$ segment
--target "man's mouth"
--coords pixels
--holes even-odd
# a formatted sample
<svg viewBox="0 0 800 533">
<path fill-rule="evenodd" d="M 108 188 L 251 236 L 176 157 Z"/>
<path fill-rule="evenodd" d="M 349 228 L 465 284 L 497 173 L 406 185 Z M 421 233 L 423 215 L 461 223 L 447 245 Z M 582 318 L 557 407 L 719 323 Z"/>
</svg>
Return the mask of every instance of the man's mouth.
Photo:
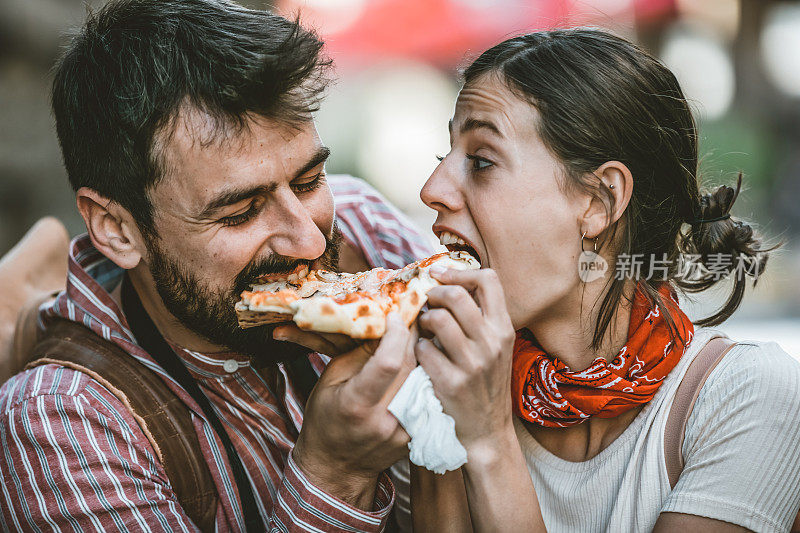
<svg viewBox="0 0 800 533">
<path fill-rule="evenodd" d="M 462 237 L 449 231 L 442 231 L 439 235 L 440 243 L 446 247 L 448 251 L 463 251 L 468 253 L 478 260 L 482 265 L 482 259 L 476 249 Z"/>
<path fill-rule="evenodd" d="M 268 273 L 258 277 L 257 283 L 264 284 L 279 281 L 295 282 L 307 276 L 309 272 L 309 265 L 304 263 L 297 265 L 292 271 Z"/>
</svg>

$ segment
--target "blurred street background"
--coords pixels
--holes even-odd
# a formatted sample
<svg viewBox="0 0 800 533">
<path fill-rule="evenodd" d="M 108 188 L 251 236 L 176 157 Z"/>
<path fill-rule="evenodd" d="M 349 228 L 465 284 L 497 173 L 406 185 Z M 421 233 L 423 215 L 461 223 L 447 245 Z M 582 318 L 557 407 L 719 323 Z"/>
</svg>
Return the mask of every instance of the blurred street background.
<svg viewBox="0 0 800 533">
<path fill-rule="evenodd" d="M 448 152 L 447 126 L 458 90 L 457 69 L 485 49 L 507 37 L 539 29 L 575 26 L 603 27 L 638 42 L 674 70 L 695 110 L 701 133 L 702 181 L 707 187 L 734 183 L 738 170 L 744 172 L 746 188 L 733 213 L 754 221 L 767 237 L 784 243 L 754 291 L 748 291 L 744 305 L 722 329 L 736 339 L 772 339 L 800 359 L 800 54 L 800 2 L 761 0 L 281 0 L 271 1 L 239 0 L 251 8 L 270 8 L 289 17 L 297 16 L 323 36 L 337 67 L 337 79 L 318 117 L 320 133 L 333 152 L 328 168 L 330 173 L 349 173 L 368 180 L 415 220 L 427 233 L 434 217 L 418 198 L 418 192 L 436 164 L 435 155 Z M 87 6 L 99 7 L 102 0 L 0 0 L 0 255 L 7 251 L 36 219 L 49 214 L 63 219 L 73 236 L 83 230 L 61 162 L 48 101 L 51 66 L 59 54 L 66 32 L 81 23 Z M 712 310 L 716 302 L 706 296 L 691 308 L 696 317 Z"/>
</svg>

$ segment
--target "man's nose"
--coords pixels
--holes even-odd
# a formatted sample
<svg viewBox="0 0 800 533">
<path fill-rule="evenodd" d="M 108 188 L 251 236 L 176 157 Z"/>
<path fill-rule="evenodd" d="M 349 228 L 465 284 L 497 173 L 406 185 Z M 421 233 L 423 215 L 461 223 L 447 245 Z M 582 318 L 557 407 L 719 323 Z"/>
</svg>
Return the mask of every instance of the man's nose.
<svg viewBox="0 0 800 533">
<path fill-rule="evenodd" d="M 439 164 L 423 186 L 420 192 L 420 197 L 425 205 L 437 211 L 456 210 L 463 206 L 463 198 L 459 190 L 457 177 L 453 175 L 449 167 L 447 158 Z"/>
<path fill-rule="evenodd" d="M 319 258 L 325 252 L 327 241 L 323 232 L 317 225 L 308 210 L 297 198 L 293 193 L 289 193 L 279 201 L 280 206 L 273 210 L 273 214 L 269 222 L 272 231 L 267 243 L 273 252 L 287 257 L 312 260 Z"/>
</svg>

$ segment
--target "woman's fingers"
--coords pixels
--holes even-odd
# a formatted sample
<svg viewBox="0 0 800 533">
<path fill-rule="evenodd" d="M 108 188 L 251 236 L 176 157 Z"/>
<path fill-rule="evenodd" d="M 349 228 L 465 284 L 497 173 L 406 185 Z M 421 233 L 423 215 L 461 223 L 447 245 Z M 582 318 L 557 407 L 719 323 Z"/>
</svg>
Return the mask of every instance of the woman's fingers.
<svg viewBox="0 0 800 533">
<path fill-rule="evenodd" d="M 437 339 L 441 346 L 443 353 L 452 361 L 457 364 L 463 363 L 468 356 L 468 343 L 471 342 L 466 336 L 465 332 L 453 316 L 448 308 L 435 308 L 423 313 L 418 320 L 419 326 L 422 330 L 431 334 Z"/>
<path fill-rule="evenodd" d="M 435 287 L 428 292 L 428 305 L 432 308 L 445 308 L 450 312 L 466 335 L 470 337 L 478 332 L 486 320 L 476 302 L 465 288 L 459 285 L 444 285 Z"/>
<path fill-rule="evenodd" d="M 430 378 L 434 388 L 438 390 L 443 384 L 447 383 L 460 372 L 458 368 L 430 339 L 420 338 L 415 346 L 415 355 L 417 360 L 423 368 Z"/>
<path fill-rule="evenodd" d="M 501 320 L 507 320 L 508 316 L 503 289 L 496 273 L 491 269 L 469 270 L 464 271 L 449 269 L 442 271 L 431 269 L 431 275 L 445 285 L 457 285 L 462 287 L 468 292 L 473 294 L 477 303 L 485 317 Z"/>
</svg>

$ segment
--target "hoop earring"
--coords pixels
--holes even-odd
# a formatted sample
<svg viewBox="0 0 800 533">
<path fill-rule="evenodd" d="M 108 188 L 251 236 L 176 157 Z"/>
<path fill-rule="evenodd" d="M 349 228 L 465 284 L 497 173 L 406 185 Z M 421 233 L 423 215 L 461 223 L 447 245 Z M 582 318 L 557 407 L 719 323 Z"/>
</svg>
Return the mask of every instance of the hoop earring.
<svg viewBox="0 0 800 533">
<path fill-rule="evenodd" d="M 585 252 L 584 245 L 584 239 L 586 234 L 585 230 L 581 236 L 581 248 L 582 252 Z M 594 238 L 593 243 L 594 253 L 597 253 L 597 238 L 598 237 Z"/>
</svg>

